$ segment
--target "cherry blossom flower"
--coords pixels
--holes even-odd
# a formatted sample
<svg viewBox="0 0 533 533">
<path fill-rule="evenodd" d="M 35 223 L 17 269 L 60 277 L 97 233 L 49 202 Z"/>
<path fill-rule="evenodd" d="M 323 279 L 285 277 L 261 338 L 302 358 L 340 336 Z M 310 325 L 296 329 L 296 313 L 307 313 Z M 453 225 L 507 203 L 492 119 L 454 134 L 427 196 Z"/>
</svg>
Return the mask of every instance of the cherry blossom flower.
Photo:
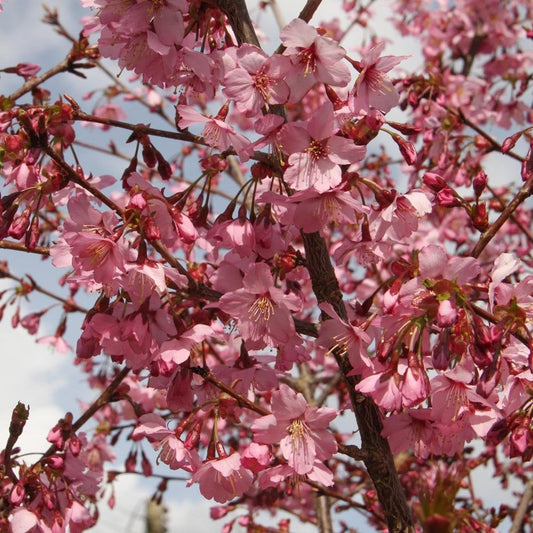
<svg viewBox="0 0 533 533">
<path fill-rule="evenodd" d="M 385 46 L 385 42 L 381 41 L 370 49 L 360 62 L 360 72 L 354 87 L 354 96 L 353 107 L 357 112 L 361 110 L 368 111 L 373 107 L 383 112 L 387 112 L 399 102 L 399 93 L 385 73 L 389 71 L 408 56 L 380 56 Z"/>
<path fill-rule="evenodd" d="M 260 341 L 267 345 L 273 346 L 288 342 L 295 332 L 294 325 L 290 312 L 298 310 L 301 304 L 298 298 L 293 294 L 286 294 L 274 285 L 274 280 L 267 264 L 261 263 L 256 263 L 250 266 L 242 281 L 243 287 L 237 290 L 228 292 L 222 296 L 216 306 L 238 320 L 240 335 L 245 339 L 252 341 Z"/>
<path fill-rule="evenodd" d="M 402 395 L 399 386 L 399 375 L 392 373 L 382 373 L 380 372 L 366 377 L 359 382 L 356 386 L 357 391 L 370 395 L 378 405 L 388 412 L 399 411 L 402 406 Z"/>
<path fill-rule="evenodd" d="M 186 0 L 170 0 L 156 3 L 149 1 L 133 2 L 129 1 L 117 3 L 105 2 L 99 6 L 100 10 L 97 16 L 100 26 L 101 35 L 98 42 L 101 53 L 113 59 L 117 59 L 120 66 L 134 71 L 143 77 L 144 81 L 150 81 L 163 87 L 172 82 L 171 75 L 177 62 L 177 45 L 181 45 L 185 29 L 182 15 L 188 11 Z M 93 20 L 92 25 L 88 27 L 88 31 L 95 31 L 98 27 Z"/>
<path fill-rule="evenodd" d="M 225 88 L 223 92 L 227 97 L 235 100 L 238 110 L 249 117 L 254 117 L 259 114 L 263 106 L 273 104 L 281 104 L 287 101 L 289 94 L 289 88 L 284 79 L 290 65 L 288 58 L 278 55 L 268 57 L 261 49 L 249 44 L 244 44 L 236 51 L 237 67 L 226 74 L 224 81 Z"/>
<path fill-rule="evenodd" d="M 306 475 L 314 469 L 315 460 L 324 461 L 330 458 L 337 449 L 336 441 L 328 429 L 330 423 L 336 416 L 336 410 L 329 408 L 323 408 L 309 407 L 302 394 L 298 393 L 282 383 L 279 390 L 272 394 L 271 404 L 272 414 L 257 419 L 251 426 L 256 442 L 267 444 L 279 444 L 281 451 L 289 466 L 299 475 Z"/>
<path fill-rule="evenodd" d="M 370 208 L 364 206 L 347 191 L 340 188 L 331 189 L 324 192 L 319 192 L 314 187 L 298 192 L 288 197 L 268 191 L 261 196 L 260 200 L 269 202 L 286 209 L 279 216 L 281 221 L 285 224 L 293 224 L 307 233 L 318 231 L 322 232 L 325 226 L 332 223 L 336 225 L 357 222 L 357 214 L 370 214 Z"/>
<path fill-rule="evenodd" d="M 290 56 L 293 67 L 289 73 L 286 80 L 291 92 L 290 97 L 290 102 L 298 102 L 318 81 L 335 87 L 344 87 L 350 82 L 350 72 L 347 66 L 343 61 L 345 50 L 332 40 L 320 35 L 317 30 L 300 19 L 295 19 L 282 30 L 280 37 L 286 48 L 284 54 Z"/>
<path fill-rule="evenodd" d="M 214 500 L 220 503 L 224 503 L 236 497 L 240 496 L 250 488 L 253 480 L 253 475 L 251 471 L 244 467 L 241 463 L 241 457 L 239 453 L 235 452 L 227 456 L 207 461 L 194 473 L 188 485 L 198 481 L 200 487 L 200 491 L 205 498 Z"/>
<path fill-rule="evenodd" d="M 139 423 L 134 430 L 132 434 L 133 439 L 138 440 L 144 437 L 152 444 L 156 450 L 160 450 L 158 458 L 164 463 L 174 470 L 179 469 L 190 471 L 198 467 L 201 462 L 196 451 L 187 447 L 183 441 L 177 436 L 175 431 L 168 429 L 165 421 L 161 416 L 154 413 L 148 413 L 143 415 L 139 419 Z"/>
<path fill-rule="evenodd" d="M 324 321 L 321 326 L 318 339 L 318 343 L 322 346 L 327 349 L 329 353 L 336 351 L 342 356 L 347 356 L 356 374 L 366 373 L 368 369 L 372 368 L 372 364 L 367 354 L 367 348 L 371 341 L 371 337 L 364 331 L 358 327 L 341 319 L 330 304 L 324 303 L 319 307 L 329 315 L 330 319 Z"/>
<path fill-rule="evenodd" d="M 361 160 L 364 156 L 366 151 L 365 147 L 356 146 L 351 139 L 344 138 L 334 134 L 334 119 L 333 106 L 327 102 L 307 123 L 289 123 L 284 126 L 279 135 L 280 144 L 283 151 L 289 155 L 288 166 L 284 173 L 284 180 L 293 188 L 297 190 L 305 190 L 312 187 L 319 192 L 324 192 L 339 185 L 342 179 L 342 172 L 339 165 L 348 165 Z"/>
<path fill-rule="evenodd" d="M 177 123 L 180 128 L 185 128 L 196 123 L 206 123 L 202 133 L 206 142 L 211 146 L 224 151 L 233 147 L 238 154 L 246 149 L 250 143 L 246 138 L 239 134 L 228 124 L 219 118 L 203 115 L 191 107 L 184 105 L 177 105 L 177 113 L 179 117 Z"/>
</svg>

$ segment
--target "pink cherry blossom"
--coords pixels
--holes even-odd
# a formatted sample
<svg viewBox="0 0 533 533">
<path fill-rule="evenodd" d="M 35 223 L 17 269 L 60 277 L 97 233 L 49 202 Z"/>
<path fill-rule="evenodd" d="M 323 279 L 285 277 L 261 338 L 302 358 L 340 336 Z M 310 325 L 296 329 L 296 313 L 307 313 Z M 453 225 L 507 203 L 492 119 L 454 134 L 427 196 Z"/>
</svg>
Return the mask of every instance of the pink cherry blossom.
<svg viewBox="0 0 533 533">
<path fill-rule="evenodd" d="M 209 117 L 202 114 L 190 107 L 185 105 L 177 105 L 177 112 L 179 117 L 178 124 L 180 128 L 185 128 L 196 123 L 206 123 L 202 133 L 208 145 L 221 150 L 227 150 L 233 147 L 238 154 L 250 144 L 248 140 L 236 132 L 232 127 L 222 120 L 215 117 Z"/>
<path fill-rule="evenodd" d="M 342 179 L 342 172 L 339 165 L 348 165 L 361 160 L 365 153 L 365 147 L 355 146 L 351 140 L 334 134 L 334 117 L 332 104 L 327 103 L 306 123 L 289 123 L 284 126 L 279 134 L 280 145 L 283 151 L 289 155 L 288 166 L 284 173 L 284 180 L 293 188 L 297 190 L 305 190 L 312 187 L 319 192 L 324 192 L 339 185 Z"/>
<path fill-rule="evenodd" d="M 202 495 L 208 499 L 213 499 L 220 503 L 224 503 L 241 495 L 249 489 L 253 480 L 253 475 L 251 471 L 244 467 L 241 463 L 241 458 L 240 454 L 235 452 L 227 456 L 205 462 L 194 474 L 189 484 L 198 482 Z"/>
<path fill-rule="evenodd" d="M 273 393 L 271 402 L 272 414 L 257 419 L 251 426 L 255 441 L 266 444 L 279 444 L 281 451 L 289 466 L 299 475 L 305 475 L 312 471 L 316 459 L 323 461 L 328 459 L 336 451 L 337 447 L 334 437 L 328 430 L 329 424 L 336 416 L 336 410 L 329 408 L 322 408 L 310 407 L 300 393 L 297 393 L 282 383 L 279 390 Z"/>
<path fill-rule="evenodd" d="M 363 57 L 360 63 L 361 70 L 354 86 L 354 98 L 353 105 L 356 110 L 362 110 L 367 111 L 371 108 L 375 108 L 385 113 L 398 104 L 399 98 L 398 92 L 390 80 L 385 74 L 401 62 L 407 56 L 384 56 L 380 57 L 386 43 L 382 41 L 370 49 Z"/>
<path fill-rule="evenodd" d="M 285 75 L 289 69 L 290 63 L 287 57 L 276 55 L 269 57 L 261 50 L 252 45 L 244 44 L 236 51 L 237 67 L 226 74 L 224 81 L 225 88 L 224 93 L 227 97 L 235 100 L 238 109 L 247 116 L 254 117 L 260 113 L 262 107 L 274 104 L 283 104 L 288 100 L 289 88 L 284 79 Z"/>
<path fill-rule="evenodd" d="M 325 348 L 331 353 L 335 351 L 342 356 L 347 356 L 356 374 L 366 373 L 368 369 L 372 368 L 372 364 L 367 354 L 367 347 L 371 342 L 371 338 L 365 331 L 353 324 L 348 323 L 341 319 L 330 304 L 323 303 L 321 307 L 331 318 L 323 322 L 320 331 L 318 340 L 319 344 Z"/>
<path fill-rule="evenodd" d="M 345 87 L 350 80 L 350 74 L 347 64 L 343 61 L 345 50 L 332 40 L 320 35 L 317 30 L 300 19 L 295 19 L 282 30 L 280 37 L 286 48 L 284 53 L 290 57 L 293 67 L 287 76 L 287 83 L 290 88 L 290 102 L 297 102 L 318 82 L 327 84 L 336 87 Z"/>
<path fill-rule="evenodd" d="M 286 294 L 280 289 L 274 285 L 274 280 L 268 266 L 263 263 L 256 263 L 250 266 L 242 281 L 243 287 L 237 290 L 228 292 L 221 297 L 217 305 L 222 310 L 238 320 L 239 334 L 245 339 L 256 342 L 260 341 L 266 345 L 274 346 L 280 343 L 288 342 L 295 332 L 294 325 L 289 312 L 299 310 L 300 300 L 293 294 Z"/>
</svg>

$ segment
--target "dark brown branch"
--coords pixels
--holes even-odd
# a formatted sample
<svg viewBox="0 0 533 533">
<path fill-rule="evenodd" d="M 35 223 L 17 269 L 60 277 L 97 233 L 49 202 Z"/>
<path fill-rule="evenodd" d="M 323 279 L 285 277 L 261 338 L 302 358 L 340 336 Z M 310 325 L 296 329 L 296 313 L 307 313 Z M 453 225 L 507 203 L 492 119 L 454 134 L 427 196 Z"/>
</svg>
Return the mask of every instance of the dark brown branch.
<svg viewBox="0 0 533 533">
<path fill-rule="evenodd" d="M 260 48 L 260 44 L 251 21 L 245 0 L 209 0 L 204 3 L 217 7 L 225 14 L 228 19 L 237 39 L 239 45 L 245 43 L 253 44 Z"/>
<path fill-rule="evenodd" d="M 307 0 L 306 4 L 298 16 L 302 21 L 309 22 L 320 5 L 323 0 Z"/>
<path fill-rule="evenodd" d="M 475 258 L 479 257 L 487 245 L 498 232 L 503 225 L 510 217 L 518 207 L 522 203 L 533 194 L 533 177 L 531 177 L 522 187 L 516 195 L 506 207 L 498 218 L 481 236 L 478 242 L 472 251 L 470 255 Z"/>
<path fill-rule="evenodd" d="M 356 377 L 350 375 L 352 368 L 347 358 L 336 354 L 336 359 L 345 380 L 360 431 L 365 464 L 378 493 L 378 497 L 384 511 L 390 532 L 414 532 L 411 514 L 395 468 L 393 456 L 387 440 L 382 435 L 381 412 L 371 398 L 355 391 Z M 326 302 L 332 304 L 339 316 L 346 320 L 347 316 L 342 294 L 332 265 L 326 243 L 319 233 L 306 234 L 302 233 L 306 255 L 306 265 L 311 278 L 313 290 L 319 303 Z M 216 4 L 227 16 L 240 43 L 247 42 L 258 46 L 258 40 L 248 15 L 245 0 L 219 0 Z M 307 22 L 318 7 L 320 0 L 308 0 L 300 16 Z M 325 503 L 315 505 L 318 517 L 323 512 Z M 328 516 L 327 524 L 319 524 L 323 530 L 331 526 L 331 516 Z"/>
<path fill-rule="evenodd" d="M 371 398 L 356 391 L 358 377 L 350 375 L 353 370 L 349 361 L 345 356 L 335 354 L 336 360 L 343 374 L 357 421 L 362 443 L 361 452 L 365 465 L 377 491 L 379 500 L 383 508 L 390 532 L 414 532 L 411 514 L 395 468 L 393 456 L 387 440 L 381 435 L 382 427 L 380 411 Z M 311 278 L 313 289 L 319 303 L 326 302 L 330 303 L 341 318 L 347 321 L 347 315 L 342 296 L 329 255 L 326 243 L 319 233 L 306 234 L 302 233 L 306 255 L 306 264 Z"/>
<path fill-rule="evenodd" d="M 121 383 L 130 372 L 130 368 L 124 367 L 115 377 L 112 381 L 100 395 L 76 421 L 72 425 L 70 435 L 73 435 L 77 431 L 88 421 L 92 418 L 97 411 L 112 401 L 115 394 Z M 52 445 L 43 455 L 39 461 L 54 454 L 57 450 L 56 446 Z"/>
</svg>

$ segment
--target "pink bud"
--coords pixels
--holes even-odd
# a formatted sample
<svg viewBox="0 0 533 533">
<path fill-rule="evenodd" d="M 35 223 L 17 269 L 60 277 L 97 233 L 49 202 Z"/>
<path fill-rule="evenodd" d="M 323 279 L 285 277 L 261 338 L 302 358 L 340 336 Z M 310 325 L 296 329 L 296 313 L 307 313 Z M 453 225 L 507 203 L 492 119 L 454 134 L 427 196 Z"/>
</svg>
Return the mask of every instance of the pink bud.
<svg viewBox="0 0 533 533">
<path fill-rule="evenodd" d="M 42 313 L 32 313 L 27 315 L 21 319 L 20 323 L 29 333 L 33 335 L 37 333 L 39 326 Z"/>
<path fill-rule="evenodd" d="M 436 198 L 438 205 L 445 207 L 452 207 L 460 205 L 460 203 L 455 194 L 454 190 L 449 187 L 446 187 L 441 190 L 437 194 Z"/>
<path fill-rule="evenodd" d="M 401 153 L 404 159 L 408 165 L 412 165 L 416 162 L 417 156 L 416 150 L 414 144 L 406 140 L 402 137 L 396 134 L 392 134 L 392 138 L 398 145 Z"/>
<path fill-rule="evenodd" d="M 457 316 L 457 312 L 455 308 L 451 303 L 450 300 L 441 300 L 439 304 L 437 315 L 437 322 L 440 327 L 448 327 L 454 324 L 456 320 Z"/>
<path fill-rule="evenodd" d="M 47 458 L 46 462 L 52 469 L 57 470 L 63 470 L 64 466 L 64 460 L 61 456 L 54 455 Z"/>
<path fill-rule="evenodd" d="M 130 199 L 129 204 L 130 207 L 142 210 L 146 207 L 147 203 L 146 199 L 142 193 L 134 193 Z"/>
<path fill-rule="evenodd" d="M 69 448 L 72 454 L 76 457 L 80 453 L 81 449 L 81 442 L 80 440 L 76 435 L 72 435 L 69 440 Z"/>
<path fill-rule="evenodd" d="M 447 186 L 446 181 L 438 174 L 431 172 L 425 172 L 423 179 L 423 183 L 431 189 L 435 193 L 437 193 Z"/>
<path fill-rule="evenodd" d="M 523 181 L 529 180 L 533 175 L 533 140 L 530 145 L 530 148 L 527 154 L 525 159 L 522 164 L 521 170 L 521 174 Z"/>
<path fill-rule="evenodd" d="M 30 209 L 26 208 L 19 217 L 15 217 L 9 228 L 8 233 L 9 236 L 15 239 L 21 239 L 26 232 L 29 226 L 30 222 Z"/>
<path fill-rule="evenodd" d="M 137 461 L 137 452 L 132 450 L 128 455 L 125 462 L 125 468 L 126 472 L 134 472 L 135 470 L 136 465 Z"/>
<path fill-rule="evenodd" d="M 156 151 L 150 143 L 143 144 L 142 154 L 143 160 L 149 168 L 153 168 L 157 165 L 157 160 Z"/>
<path fill-rule="evenodd" d="M 510 457 L 518 457 L 522 455 L 531 444 L 531 433 L 529 427 L 531 423 L 531 419 L 527 416 L 523 415 L 518 426 L 512 431 L 510 438 Z"/>
<path fill-rule="evenodd" d="M 477 173 L 473 180 L 473 186 L 476 197 L 478 197 L 481 195 L 487 184 L 487 177 L 486 173 L 482 170 L 481 171 Z"/>
<path fill-rule="evenodd" d="M 152 475 L 152 471 L 153 471 L 151 463 L 145 454 L 143 450 L 141 453 L 141 465 L 143 473 L 146 477 L 148 477 Z"/>
<path fill-rule="evenodd" d="M 54 445 L 59 449 L 63 449 L 65 443 L 60 425 L 56 425 L 55 427 L 51 429 L 47 437 L 48 442 L 52 443 Z"/>
<path fill-rule="evenodd" d="M 9 496 L 9 500 L 12 505 L 19 505 L 22 501 L 23 500 L 25 495 L 25 491 L 23 483 L 20 480 L 13 488 Z"/>
<path fill-rule="evenodd" d="M 489 224 L 488 215 L 486 209 L 485 203 L 474 204 L 471 216 L 472 223 L 475 228 L 482 232 L 488 228 Z"/>
<path fill-rule="evenodd" d="M 523 133 L 523 131 L 519 131 L 507 138 L 506 138 L 502 144 L 501 152 L 505 154 L 506 153 L 514 147 L 516 143 Z"/>
</svg>

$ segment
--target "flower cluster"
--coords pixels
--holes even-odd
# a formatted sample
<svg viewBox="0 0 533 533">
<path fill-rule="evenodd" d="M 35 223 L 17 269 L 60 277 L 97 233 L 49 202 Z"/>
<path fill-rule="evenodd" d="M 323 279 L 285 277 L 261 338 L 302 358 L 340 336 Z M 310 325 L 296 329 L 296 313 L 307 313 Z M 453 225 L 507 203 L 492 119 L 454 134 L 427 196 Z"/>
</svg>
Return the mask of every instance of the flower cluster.
<svg viewBox="0 0 533 533">
<path fill-rule="evenodd" d="M 531 520 L 520 514 L 527 503 L 497 510 L 473 498 L 472 473 L 477 466 L 493 464 L 498 478 L 528 480 L 533 446 L 533 265 L 531 243 L 533 172 L 531 50 L 533 9 L 527 0 L 445 3 L 399 0 L 390 10 L 397 30 L 421 41 L 420 56 L 387 55 L 385 39 L 355 37 L 373 25 L 373 3 L 339 2 L 345 18 L 320 22 L 312 17 L 311 1 L 267 46 L 250 20 L 244 0 L 81 0 L 92 11 L 64 61 L 38 78 L 39 66 L 24 62 L 1 71 L 23 79 L 21 89 L 0 98 L 0 248 L 39 255 L 62 274 L 57 289 L 40 279 L 41 268 L 24 276 L 0 260 L 0 275 L 13 283 L 0 291 L 0 317 L 13 308 L 11 322 L 68 355 L 74 344 L 75 361 L 99 396 L 76 421 L 69 413 L 49 433 L 51 448 L 30 464 L 15 446 L 28 414 L 21 406 L 14 413 L 2 459 L 0 529 L 16 533 L 82 531 L 95 525 L 98 504 L 122 472 L 154 476 L 153 463 L 183 472 L 205 498 L 216 501 L 215 519 L 246 508 L 224 526 L 228 533 L 235 523 L 259 532 L 258 509 L 282 510 L 325 531 L 333 530 L 331 512 L 362 508 L 370 524 L 381 530 L 492 531 L 512 515 L 517 530 Z M 133 74 L 79 97 L 65 95 L 54 101 L 42 83 L 63 71 L 90 78 L 89 67 L 110 73 L 101 56 Z M 104 464 L 112 460 L 111 443 L 129 448 L 123 467 L 104 476 Z M 494 155 L 509 163 L 507 183 L 494 169 Z M 26 312 L 26 303 L 39 294 L 52 302 Z M 71 36 L 50 10 L 46 18 L 63 36 Z M 79 431 L 88 418 L 97 422 L 92 437 Z M 171 480 L 162 476 L 155 498 L 162 498 Z M 274 2 L 260 2 L 258 10 L 278 8 Z M 411 73 L 408 58 L 424 65 Z M 40 335 L 56 319 L 57 328 Z M 278 531 L 290 530 L 284 518 Z M 94 99 L 93 113 L 83 110 Z"/>
</svg>

